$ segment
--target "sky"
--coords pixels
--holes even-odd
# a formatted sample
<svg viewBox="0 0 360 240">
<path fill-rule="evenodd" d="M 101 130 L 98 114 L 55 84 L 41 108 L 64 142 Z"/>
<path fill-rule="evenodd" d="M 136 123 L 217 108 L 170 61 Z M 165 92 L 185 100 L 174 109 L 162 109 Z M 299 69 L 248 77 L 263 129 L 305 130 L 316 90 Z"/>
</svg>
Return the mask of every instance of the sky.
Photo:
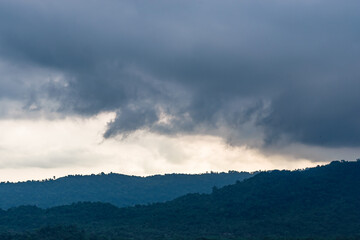
<svg viewBox="0 0 360 240">
<path fill-rule="evenodd" d="M 354 160 L 360 156 L 360 28 L 359 1 L 353 0 L 338 1 L 332 0 L 271 0 L 267 1 L 249 0 L 70 0 L 57 1 L 23 0 L 0 0 L 0 181 L 13 181 L 105 172 L 116 172 L 141 176 L 176 172 L 195 173 L 210 171 L 251 171 L 273 169 L 295 169 L 315 166 L 339 159 Z"/>
</svg>

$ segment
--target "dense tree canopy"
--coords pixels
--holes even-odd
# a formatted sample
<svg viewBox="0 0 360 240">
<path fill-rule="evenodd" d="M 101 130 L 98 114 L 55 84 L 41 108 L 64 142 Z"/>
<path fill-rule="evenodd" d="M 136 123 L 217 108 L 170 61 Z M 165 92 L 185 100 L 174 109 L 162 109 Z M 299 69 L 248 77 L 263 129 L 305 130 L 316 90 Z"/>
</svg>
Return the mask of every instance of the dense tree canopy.
<svg viewBox="0 0 360 240">
<path fill-rule="evenodd" d="M 357 162 L 333 162 L 328 165 L 304 170 L 292 171 L 274 171 L 260 173 L 253 177 L 222 188 L 213 188 L 212 194 L 189 194 L 168 202 L 145 205 L 138 205 L 134 207 L 119 208 L 110 204 L 85 202 L 45 209 L 29 206 L 13 208 L 0 212 L 0 230 L 5 233 L 9 232 L 21 234 L 39 234 L 43 231 L 57 231 L 59 226 L 63 227 L 65 235 L 72 231 L 70 226 L 75 226 L 79 234 L 83 234 L 84 239 L 94 237 L 108 239 L 325 239 L 360 239 L 360 161 Z"/>
<path fill-rule="evenodd" d="M 222 187 L 253 176 L 254 174 L 246 172 L 229 171 L 228 173 L 214 173 L 214 172 L 203 174 L 174 174 L 158 175 L 146 177 L 130 176 L 114 173 L 82 176 L 80 175 L 63 177 L 55 180 L 51 179 L 40 181 L 31 181 L 15 183 L 0 183 L 0 208 L 5 209 L 22 205 L 34 205 L 44 208 L 69 204 L 81 201 L 98 201 L 111 203 L 119 207 L 167 201 L 188 193 L 210 193 L 213 186 Z"/>
</svg>

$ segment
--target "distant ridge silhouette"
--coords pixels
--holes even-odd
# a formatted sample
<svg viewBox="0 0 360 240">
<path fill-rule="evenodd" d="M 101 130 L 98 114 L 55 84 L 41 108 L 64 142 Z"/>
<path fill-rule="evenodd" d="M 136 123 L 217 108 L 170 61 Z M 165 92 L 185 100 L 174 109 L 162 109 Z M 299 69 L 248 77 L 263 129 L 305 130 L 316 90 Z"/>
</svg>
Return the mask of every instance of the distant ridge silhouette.
<svg viewBox="0 0 360 240">
<path fill-rule="evenodd" d="M 238 182 L 255 175 L 247 172 L 242 172 L 230 171 L 225 173 L 183 174 L 175 174 L 157 175 L 146 177 L 131 176 L 113 173 L 107 174 L 102 173 L 97 175 L 72 175 L 54 180 L 50 179 L 39 181 L 32 181 L 13 183 L 0 183 L 0 208 L 5 209 L 22 205 L 34 205 L 45 208 L 50 207 L 69 204 L 80 201 L 105 202 L 113 204 L 119 207 L 167 201 L 188 193 L 210 193 L 213 186 L 220 187 Z"/>
<path fill-rule="evenodd" d="M 33 206 L 24 206 L 0 212 L 0 229 L 9 232 L 18 233 L 23 237 L 23 231 L 30 231 L 35 240 L 40 234 L 77 234 L 81 233 L 85 234 L 83 239 L 203 239 L 236 239 L 240 240 L 251 239 L 307 239 L 338 240 L 349 239 L 354 240 L 360 238 L 360 161 L 355 162 L 335 161 L 330 164 L 304 170 L 290 171 L 276 171 L 263 172 L 241 182 L 221 188 L 214 187 L 211 194 L 188 194 L 168 202 L 124 208 L 118 208 L 110 204 L 85 202 L 64 206 L 56 207 L 44 210 Z"/>
</svg>

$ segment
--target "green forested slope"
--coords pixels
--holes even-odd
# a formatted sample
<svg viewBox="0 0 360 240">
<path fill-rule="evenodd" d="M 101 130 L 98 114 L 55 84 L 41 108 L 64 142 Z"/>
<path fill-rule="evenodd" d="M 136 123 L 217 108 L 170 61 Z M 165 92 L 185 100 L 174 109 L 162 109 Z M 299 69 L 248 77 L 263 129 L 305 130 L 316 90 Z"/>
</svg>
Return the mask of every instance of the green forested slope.
<svg viewBox="0 0 360 240">
<path fill-rule="evenodd" d="M 23 205 L 34 205 L 44 208 L 69 204 L 81 201 L 98 201 L 111 203 L 119 207 L 167 201 L 188 193 L 210 193 L 213 186 L 220 187 L 235 183 L 238 179 L 239 181 L 254 175 L 247 172 L 239 172 L 231 171 L 227 173 L 213 173 L 190 175 L 192 174 L 174 174 L 158 175 L 147 177 L 130 176 L 118 174 L 105 174 L 81 176 L 82 175 L 64 177 L 55 180 L 37 181 L 31 181 L 15 183 L 0 183 L 0 208 L 6 209 L 12 207 Z"/>
<path fill-rule="evenodd" d="M 214 188 L 212 194 L 189 194 L 169 202 L 125 208 L 118 208 L 109 204 L 97 203 L 81 203 L 44 210 L 34 207 L 20 207 L 0 212 L 0 230 L 13 232 L 30 231 L 47 226 L 62 226 L 75 225 L 87 234 L 110 239 L 255 239 L 359 239 L 360 233 L 360 162 L 334 162 L 328 165 L 300 171 L 276 171 L 260 173 L 253 177 L 241 182 L 221 188 Z"/>
</svg>

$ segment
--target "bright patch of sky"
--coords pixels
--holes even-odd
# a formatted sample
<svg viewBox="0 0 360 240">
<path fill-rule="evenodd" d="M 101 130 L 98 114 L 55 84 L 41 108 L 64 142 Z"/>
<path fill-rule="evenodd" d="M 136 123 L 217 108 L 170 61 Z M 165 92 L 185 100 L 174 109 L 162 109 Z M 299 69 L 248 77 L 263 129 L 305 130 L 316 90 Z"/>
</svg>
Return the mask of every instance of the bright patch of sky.
<svg viewBox="0 0 360 240">
<path fill-rule="evenodd" d="M 248 148 L 244 146 L 229 146 L 219 137 L 194 135 L 185 135 L 174 137 L 160 135 L 142 131 L 138 131 L 124 139 L 120 138 L 103 139 L 104 126 L 114 117 L 114 113 L 106 113 L 87 119 L 74 117 L 56 120 L 40 119 L 36 121 L 30 120 L 0 120 L 0 127 L 0 181 L 15 181 L 59 177 L 70 174 L 88 174 L 104 172 L 114 172 L 132 175 L 148 175 L 170 173 L 174 172 L 181 173 L 202 173 L 208 171 L 226 171 L 230 170 L 247 171 L 265 170 L 279 168 L 295 169 L 313 166 L 317 164 L 306 159 L 289 159 L 283 156 L 265 156 L 255 149 Z"/>
</svg>

